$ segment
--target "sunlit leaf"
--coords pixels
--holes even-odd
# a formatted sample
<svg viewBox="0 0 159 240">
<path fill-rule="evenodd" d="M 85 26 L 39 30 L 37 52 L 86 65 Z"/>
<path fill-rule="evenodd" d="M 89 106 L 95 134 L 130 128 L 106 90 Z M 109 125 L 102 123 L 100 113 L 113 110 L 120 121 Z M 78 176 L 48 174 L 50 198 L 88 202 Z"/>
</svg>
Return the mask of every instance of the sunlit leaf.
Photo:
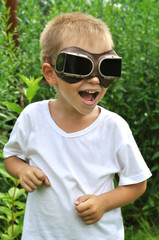
<svg viewBox="0 0 159 240">
<path fill-rule="evenodd" d="M 7 171 L 1 168 L 0 170 L 0 174 L 1 174 L 5 177 L 11 179 L 15 184 L 17 181 L 17 179 L 12 177 Z"/>
<path fill-rule="evenodd" d="M 9 217 L 10 215 L 10 218 L 12 214 L 11 210 L 6 207 L 0 206 L 0 213 L 4 213 L 5 214 Z"/>
<path fill-rule="evenodd" d="M 21 226 L 14 224 L 14 225 L 9 227 L 8 230 L 8 235 L 11 236 L 13 235 L 15 239 L 21 232 Z M 15 230 L 14 231 L 14 232 L 11 231 Z"/>
<path fill-rule="evenodd" d="M 1 239 L 2 240 L 12 240 L 14 239 L 10 236 L 6 234 L 2 234 Z"/>
<path fill-rule="evenodd" d="M 20 189 L 16 187 L 11 187 L 13 188 L 10 188 L 8 192 L 11 197 L 15 197 L 13 198 L 16 199 L 18 198 L 25 193 L 25 191 L 22 187 L 22 189 Z"/>
<path fill-rule="evenodd" d="M 8 102 L 0 102 L 0 103 L 13 111 L 19 114 L 22 112 L 23 108 L 22 108 L 18 105 L 16 103 Z"/>
</svg>

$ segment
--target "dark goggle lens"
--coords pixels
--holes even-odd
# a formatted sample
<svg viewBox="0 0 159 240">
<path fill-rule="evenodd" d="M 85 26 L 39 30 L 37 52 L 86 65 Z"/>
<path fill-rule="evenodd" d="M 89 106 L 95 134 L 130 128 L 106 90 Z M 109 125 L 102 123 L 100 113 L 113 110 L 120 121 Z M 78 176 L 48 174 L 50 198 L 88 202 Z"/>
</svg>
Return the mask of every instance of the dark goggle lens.
<svg viewBox="0 0 159 240">
<path fill-rule="evenodd" d="M 92 62 L 87 58 L 70 54 L 64 53 L 62 53 L 58 55 L 56 62 L 56 69 L 58 72 L 62 72 L 63 71 L 65 73 L 75 75 L 73 74 L 83 76 L 88 75 L 92 70 Z"/>
<path fill-rule="evenodd" d="M 60 54 L 59 54 L 56 60 L 56 69 L 58 72 L 62 72 L 63 70 L 64 63 L 65 59 L 65 55 L 66 54 L 62 53 Z"/>
<path fill-rule="evenodd" d="M 105 59 L 101 62 L 100 67 L 100 71 L 103 76 L 105 76 L 120 77 L 121 75 L 121 59 L 115 59 L 111 58 L 113 59 Z"/>
</svg>

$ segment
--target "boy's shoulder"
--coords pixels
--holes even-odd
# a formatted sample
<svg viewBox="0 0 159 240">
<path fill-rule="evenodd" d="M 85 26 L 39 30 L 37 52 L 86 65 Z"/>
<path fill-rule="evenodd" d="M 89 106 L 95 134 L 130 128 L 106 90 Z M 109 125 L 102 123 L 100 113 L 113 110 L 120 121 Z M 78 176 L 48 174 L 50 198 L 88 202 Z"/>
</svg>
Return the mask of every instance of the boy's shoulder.
<svg viewBox="0 0 159 240">
<path fill-rule="evenodd" d="M 124 118 L 118 114 L 109 110 L 106 109 L 102 107 L 100 107 L 101 109 L 102 114 L 105 119 L 106 120 L 112 123 L 113 124 L 121 125 L 125 124 L 123 125 L 128 125 L 128 124 Z"/>
<path fill-rule="evenodd" d="M 33 121 L 41 118 L 43 117 L 41 116 L 43 116 L 47 113 L 48 113 L 49 109 L 48 111 L 48 106 L 49 100 L 42 100 L 44 101 L 40 101 L 32 103 L 26 106 L 21 113 L 17 120 L 17 122 L 21 123 L 26 122 L 24 123 L 31 122 L 35 122 Z"/>
<path fill-rule="evenodd" d="M 47 103 L 51 100 L 44 100 L 40 101 L 34 102 L 28 105 L 23 109 L 26 111 L 28 111 L 33 109 L 40 108 L 49 104 Z"/>
<path fill-rule="evenodd" d="M 130 138 L 131 138 L 132 134 L 132 132 L 129 125 L 124 118 L 116 113 L 113 112 L 105 109 L 102 109 L 103 115 L 104 115 L 102 123 L 102 131 L 104 135 L 106 133 L 110 140 L 111 139 L 112 139 L 111 143 L 113 142 L 117 144 L 116 146 L 120 146 L 119 147 L 124 143 L 128 143 Z"/>
<path fill-rule="evenodd" d="M 47 108 L 48 106 L 49 100 L 42 100 L 44 101 L 40 101 L 32 103 L 28 105 L 23 109 L 22 114 L 27 114 L 25 115 L 30 114 L 31 114 L 37 111 L 42 111 L 42 110 Z"/>
<path fill-rule="evenodd" d="M 101 107 L 102 118 L 103 120 L 102 122 L 104 127 L 110 130 L 111 131 L 113 130 L 114 132 L 123 133 L 125 132 L 130 133 L 131 131 L 131 130 L 128 123 L 126 121 L 123 117 L 116 113 Z"/>
</svg>

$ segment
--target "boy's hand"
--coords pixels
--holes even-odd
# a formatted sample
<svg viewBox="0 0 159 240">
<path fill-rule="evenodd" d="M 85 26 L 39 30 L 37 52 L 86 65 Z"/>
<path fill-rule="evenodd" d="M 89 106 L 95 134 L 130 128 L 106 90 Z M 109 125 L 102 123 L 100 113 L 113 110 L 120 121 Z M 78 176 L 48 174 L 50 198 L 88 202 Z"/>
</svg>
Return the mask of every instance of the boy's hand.
<svg viewBox="0 0 159 240">
<path fill-rule="evenodd" d="M 105 211 L 103 204 L 102 198 L 99 194 L 99 196 L 93 195 L 85 195 L 79 198 L 75 201 L 76 209 L 78 213 L 78 216 L 88 225 L 93 224 L 100 220 L 102 217 Z"/>
<path fill-rule="evenodd" d="M 94 195 L 85 195 L 81 197 L 80 197 L 75 201 L 76 209 L 80 218 L 84 221 L 87 225 L 95 223 L 100 220 L 104 213 L 113 209 L 114 209 L 125 206 L 135 200 L 143 194 L 146 189 L 147 181 L 143 181 L 135 184 L 120 186 L 108 192 L 102 194 L 98 196 Z"/>
<path fill-rule="evenodd" d="M 47 177 L 39 168 L 30 166 L 31 165 L 28 165 L 22 168 L 20 172 L 20 177 L 19 175 L 21 186 L 28 192 L 32 192 L 36 189 L 41 185 L 44 183 L 46 186 L 50 186 L 50 183 Z"/>
</svg>

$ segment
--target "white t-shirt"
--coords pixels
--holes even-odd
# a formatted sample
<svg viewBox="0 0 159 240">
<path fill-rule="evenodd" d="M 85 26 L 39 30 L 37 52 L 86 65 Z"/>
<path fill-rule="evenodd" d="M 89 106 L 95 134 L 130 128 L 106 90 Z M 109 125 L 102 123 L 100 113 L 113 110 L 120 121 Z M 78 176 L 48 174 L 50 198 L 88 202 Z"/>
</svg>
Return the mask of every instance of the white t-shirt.
<svg viewBox="0 0 159 240">
<path fill-rule="evenodd" d="M 85 225 L 76 213 L 74 202 L 81 196 L 87 194 L 93 194 L 98 195 L 102 193 L 110 191 L 114 188 L 113 179 L 116 172 L 119 176 L 119 185 L 127 185 L 141 182 L 152 176 L 135 142 L 128 124 L 118 115 L 102 108 L 99 117 L 88 127 L 83 130 L 72 133 L 67 133 L 58 127 L 51 117 L 48 106 L 49 100 L 35 103 L 28 105 L 18 119 L 11 134 L 9 141 L 4 148 L 4 157 L 17 156 L 25 161 L 29 161 L 30 165 L 38 167 L 48 176 L 51 186 L 49 187 L 43 185 L 33 192 L 28 194 L 24 222 L 22 240 L 124 240 L 124 231 L 120 208 L 115 209 L 104 214 L 100 221 L 91 225 Z"/>
</svg>

